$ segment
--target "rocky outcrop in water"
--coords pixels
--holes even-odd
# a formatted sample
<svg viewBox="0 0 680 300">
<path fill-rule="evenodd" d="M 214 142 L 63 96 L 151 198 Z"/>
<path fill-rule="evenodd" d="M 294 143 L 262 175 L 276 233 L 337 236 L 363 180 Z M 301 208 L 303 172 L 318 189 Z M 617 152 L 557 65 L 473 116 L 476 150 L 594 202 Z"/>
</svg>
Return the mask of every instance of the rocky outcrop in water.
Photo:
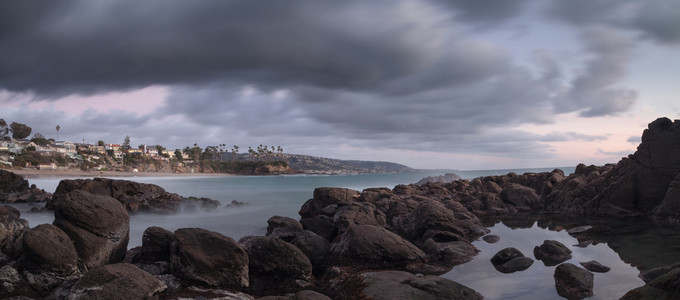
<svg viewBox="0 0 680 300">
<path fill-rule="evenodd" d="M 459 175 L 452 173 L 445 173 L 447 174 L 436 176 L 429 176 L 422 179 L 415 183 L 415 184 L 420 186 L 430 182 L 437 183 L 446 183 L 462 179 Z"/>
<path fill-rule="evenodd" d="M 0 203 L 20 203 L 41 202 L 45 202 L 51 199 L 52 195 L 44 190 L 38 188 L 34 185 L 29 186 L 29 182 L 21 176 L 11 172 L 0 169 Z"/>
<path fill-rule="evenodd" d="M 80 190 L 88 192 L 93 194 L 111 197 L 119 201 L 129 212 L 144 212 L 171 213 L 180 211 L 185 205 L 189 207 L 216 208 L 221 204 L 217 201 L 206 198 L 184 198 L 178 194 L 170 193 L 157 185 L 140 183 L 126 180 L 118 180 L 103 178 L 89 179 L 61 180 L 55 192 L 51 201 L 47 203 L 46 207 L 51 209 L 55 204 L 59 202 L 71 191 Z"/>
<path fill-rule="evenodd" d="M 593 274 L 586 270 L 569 263 L 565 263 L 559 265 L 555 270 L 554 276 L 556 289 L 559 295 L 568 299 L 582 299 L 593 296 L 593 284 L 594 278 Z"/>
</svg>

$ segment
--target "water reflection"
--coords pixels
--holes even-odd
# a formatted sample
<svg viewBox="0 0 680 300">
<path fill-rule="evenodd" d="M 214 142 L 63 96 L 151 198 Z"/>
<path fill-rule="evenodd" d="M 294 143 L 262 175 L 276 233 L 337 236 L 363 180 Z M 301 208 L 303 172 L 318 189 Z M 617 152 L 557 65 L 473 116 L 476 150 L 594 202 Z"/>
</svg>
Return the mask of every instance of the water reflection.
<svg viewBox="0 0 680 300">
<path fill-rule="evenodd" d="M 473 243 L 482 252 L 470 262 L 455 267 L 448 273 L 441 276 L 464 284 L 478 291 L 487 299 L 563 299 L 555 291 L 553 274 L 555 267 L 547 267 L 540 263 L 535 263 L 525 271 L 506 274 L 496 271 L 490 261 L 491 257 L 497 252 L 507 247 L 515 247 L 528 257 L 534 258 L 532 249 L 547 240 L 557 240 L 573 251 L 571 260 L 566 261 L 577 265 L 581 262 L 596 260 L 612 269 L 606 273 L 593 273 L 595 278 L 593 299 L 614 299 L 619 298 L 628 291 L 644 284 L 637 274 L 652 268 L 672 264 L 680 258 L 680 228 L 641 220 L 619 220 L 575 218 L 551 215 L 523 215 L 499 220 L 485 220 L 485 225 L 490 227 L 491 233 L 501 237 L 499 242 L 492 244 L 486 242 L 481 239 Z M 586 225 L 593 226 L 584 232 L 568 234 L 566 230 Z M 583 241 L 592 241 L 584 248 L 572 246 Z"/>
</svg>

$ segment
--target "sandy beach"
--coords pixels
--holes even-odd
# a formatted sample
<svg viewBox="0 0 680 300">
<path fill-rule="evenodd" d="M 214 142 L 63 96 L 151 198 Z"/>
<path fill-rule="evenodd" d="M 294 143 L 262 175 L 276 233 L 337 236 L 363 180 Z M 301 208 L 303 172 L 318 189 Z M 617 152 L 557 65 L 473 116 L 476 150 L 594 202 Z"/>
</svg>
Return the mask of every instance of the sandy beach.
<svg viewBox="0 0 680 300">
<path fill-rule="evenodd" d="M 219 173 L 182 173 L 160 172 L 129 172 L 107 171 L 93 171 L 71 170 L 47 170 L 25 169 L 20 170 L 7 170 L 23 176 L 26 178 L 49 177 L 184 177 L 195 176 L 199 177 L 212 176 L 234 176 L 233 174 Z"/>
</svg>

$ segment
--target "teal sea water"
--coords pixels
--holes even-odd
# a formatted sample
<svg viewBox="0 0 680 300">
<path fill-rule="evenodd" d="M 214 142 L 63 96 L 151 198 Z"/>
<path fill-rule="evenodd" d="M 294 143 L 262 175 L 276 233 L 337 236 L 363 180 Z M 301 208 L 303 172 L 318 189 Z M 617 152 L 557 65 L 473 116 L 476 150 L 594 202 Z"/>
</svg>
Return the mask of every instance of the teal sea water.
<svg viewBox="0 0 680 300">
<path fill-rule="evenodd" d="M 606 236 L 585 248 L 572 247 L 579 241 L 565 232 L 559 224 L 541 225 L 547 221 L 543 220 L 523 220 L 521 226 L 516 226 L 517 221 L 498 222 L 490 227 L 491 233 L 501 237 L 501 241 L 495 244 L 489 244 L 480 239 L 473 243 L 481 252 L 471 262 L 455 267 L 448 273 L 441 276 L 464 284 L 478 291 L 488 299 L 562 299 L 555 292 L 553 276 L 554 267 L 546 267 L 538 260 L 526 271 L 509 274 L 503 274 L 495 270 L 489 261 L 496 252 L 506 247 L 514 247 L 522 251 L 524 255 L 533 258 L 533 247 L 539 245 L 546 239 L 556 239 L 574 251 L 573 257 L 569 262 L 576 264 L 581 261 L 597 260 L 613 269 L 609 273 L 601 274 L 595 273 L 595 299 L 612 299 L 621 297 L 625 292 L 644 284 L 637 276 L 641 270 L 672 263 L 680 259 L 680 235 L 678 229 L 663 229 L 650 232 L 644 223 L 636 227 L 630 224 L 620 235 L 622 239 L 611 239 Z M 236 239 L 249 235 L 265 235 L 268 217 L 279 215 L 299 219 L 298 211 L 301 205 L 312 197 L 315 187 L 341 187 L 359 190 L 371 187 L 392 187 L 396 185 L 413 183 L 427 176 L 442 175 L 444 171 L 387 174 L 264 176 L 186 177 L 143 177 L 117 178 L 158 185 L 169 191 L 185 196 L 208 197 L 226 204 L 234 200 L 246 203 L 242 206 L 224 206 L 211 211 L 189 211 L 171 215 L 137 214 L 131 216 L 130 248 L 141 245 L 142 232 L 149 226 L 160 226 L 172 231 L 179 228 L 199 227 L 218 232 Z M 454 171 L 466 180 L 482 176 L 516 173 L 550 171 L 554 168 L 537 169 L 466 171 Z M 28 178 L 30 183 L 51 192 L 55 190 L 61 177 Z M 21 213 L 32 227 L 44 223 L 51 223 L 54 216 L 50 213 Z M 575 168 L 561 168 L 569 175 Z M 588 221 L 575 220 L 587 226 Z M 571 220 L 565 224 L 573 225 L 575 221 Z M 23 212 L 29 207 L 19 207 Z M 679 241 L 669 244 L 669 240 Z"/>
</svg>

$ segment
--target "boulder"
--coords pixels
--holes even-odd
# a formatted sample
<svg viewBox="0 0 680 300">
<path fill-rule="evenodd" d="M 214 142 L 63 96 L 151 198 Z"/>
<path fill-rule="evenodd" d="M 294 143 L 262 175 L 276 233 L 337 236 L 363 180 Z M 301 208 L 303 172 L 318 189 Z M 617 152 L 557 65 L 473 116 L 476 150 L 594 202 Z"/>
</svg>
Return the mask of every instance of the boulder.
<svg viewBox="0 0 680 300">
<path fill-rule="evenodd" d="M 47 203 L 46 207 L 51 208 L 56 203 L 62 200 L 67 193 L 76 190 L 82 190 L 94 194 L 108 196 L 117 199 L 127 210 L 132 212 L 143 211 L 163 213 L 170 213 L 180 211 L 184 202 L 194 205 L 199 205 L 206 208 L 215 208 L 220 202 L 211 199 L 203 198 L 184 198 L 176 194 L 167 192 L 162 188 L 153 184 L 147 184 L 124 180 L 117 180 L 102 178 L 89 179 L 61 180 L 54 194 L 52 201 Z"/>
<path fill-rule="evenodd" d="M 173 233 L 163 228 L 155 226 L 150 226 L 144 232 L 142 238 L 142 245 L 140 253 L 140 261 L 145 262 L 166 261 L 170 261 L 170 254 L 171 244 L 173 237 Z"/>
<path fill-rule="evenodd" d="M 540 196 L 537 194 L 535 189 L 529 187 L 514 183 L 508 185 L 501 191 L 500 195 L 503 202 L 511 204 L 515 206 L 525 206 L 530 207 L 533 209 L 539 209 L 542 205 L 541 206 Z"/>
<path fill-rule="evenodd" d="M 592 272 L 604 273 L 609 272 L 611 268 L 604 265 L 594 260 L 586 262 L 580 262 L 581 265 L 586 269 Z"/>
<path fill-rule="evenodd" d="M 367 269 L 380 269 L 405 268 L 408 264 L 424 262 L 426 256 L 422 250 L 398 235 L 384 228 L 368 225 L 358 225 L 347 228 L 331 245 L 330 263 L 334 265 L 343 266 L 350 266 L 360 270 Z"/>
<path fill-rule="evenodd" d="M 626 293 L 621 299 L 625 300 L 650 299 L 680 299 L 680 267 L 675 266 L 675 267 L 669 269 L 666 273 L 659 275 L 652 280 L 648 282 L 643 286 L 632 290 Z"/>
<path fill-rule="evenodd" d="M 314 190 L 313 198 L 303 204 L 299 212 L 300 216 L 303 218 L 308 218 L 317 216 L 321 214 L 324 207 L 331 205 L 337 204 L 340 202 L 352 202 L 360 196 L 360 191 L 342 188 L 322 187 Z"/>
<path fill-rule="evenodd" d="M 383 212 L 379 210 L 377 210 L 373 204 L 365 202 L 350 202 L 348 203 L 339 203 L 337 206 L 337 210 L 333 217 L 334 224 L 340 229 L 356 225 L 363 225 L 386 226 L 386 218 Z"/>
<path fill-rule="evenodd" d="M 660 276 L 667 273 L 672 270 L 678 268 L 680 268 L 680 263 L 676 263 L 674 264 L 669 266 L 665 266 L 652 269 L 646 272 L 642 273 L 637 277 L 639 277 L 646 283 L 648 283 Z"/>
<path fill-rule="evenodd" d="M 22 192 L 29 189 L 29 185 L 28 181 L 24 179 L 21 175 L 18 175 L 12 172 L 0 169 L 0 195 L 2 194 L 17 193 Z"/>
<path fill-rule="evenodd" d="M 0 206 L 0 251 L 10 258 L 15 259 L 21 255 L 22 251 L 22 240 L 25 233 L 29 228 L 29 223 L 25 220 L 20 218 L 20 212 L 16 209 L 10 206 Z"/>
<path fill-rule="evenodd" d="M 185 228 L 176 230 L 171 244 L 170 267 L 172 273 L 179 278 L 191 284 L 196 284 L 209 287 L 228 288 L 239 290 L 245 290 L 249 287 L 248 268 L 248 255 L 244 249 L 232 239 L 221 234 L 199 228 Z"/>
<path fill-rule="evenodd" d="M 68 276 L 80 274 L 78 267 L 78 256 L 73 242 L 65 232 L 58 227 L 51 224 L 42 224 L 27 231 L 23 239 L 23 250 L 24 252 L 22 261 L 24 269 L 34 274 L 47 273 L 58 276 Z"/>
<path fill-rule="evenodd" d="M 299 291 L 313 286 L 312 266 L 309 260 L 301 250 L 294 246 L 279 239 L 263 236 L 243 237 L 239 242 L 248 253 L 249 265 L 250 289 L 254 295 L 273 295 Z"/>
<path fill-rule="evenodd" d="M 515 248 L 510 247 L 501 250 L 494 255 L 491 259 L 491 262 L 496 270 L 503 273 L 511 273 L 528 269 L 533 263 L 533 259 L 524 256 L 520 251 Z"/>
<path fill-rule="evenodd" d="M 44 190 L 37 188 L 34 184 L 29 187 L 29 183 L 20 175 L 4 170 L 0 169 L 0 203 L 22 203 L 41 202 L 45 202 L 51 199 L 52 195 Z"/>
<path fill-rule="evenodd" d="M 555 270 L 554 276 L 557 293 L 561 296 L 570 299 L 581 299 L 593 296 L 593 284 L 594 278 L 593 274 L 586 270 L 569 263 L 562 263 Z"/>
<path fill-rule="evenodd" d="M 459 180 L 462 178 L 458 175 L 453 173 L 447 173 L 443 175 L 433 176 L 429 176 L 422 179 L 415 183 L 416 185 L 421 186 L 427 183 L 435 182 L 442 183 L 446 183 Z"/>
<path fill-rule="evenodd" d="M 315 233 L 308 230 L 305 230 L 292 227 L 280 227 L 275 229 L 269 236 L 273 238 L 278 238 L 293 245 L 299 249 L 305 254 L 312 264 L 315 272 L 322 269 L 327 261 L 330 253 L 330 244 L 327 240 Z"/>
<path fill-rule="evenodd" d="M 472 289 L 456 282 L 436 276 L 429 275 L 425 276 L 418 276 L 408 272 L 398 271 L 381 271 L 379 272 L 368 272 L 359 274 L 344 284 L 336 296 L 339 299 L 363 299 L 382 300 L 405 299 L 484 299 L 479 293 Z"/>
<path fill-rule="evenodd" d="M 129 238 L 129 216 L 121 203 L 110 197 L 92 194 L 86 191 L 76 190 L 64 195 L 61 201 L 54 203 L 55 217 L 53 224 L 65 232 L 74 243 L 80 262 L 79 267 L 83 270 L 102 265 L 121 262 L 125 255 Z"/>
<path fill-rule="evenodd" d="M 159 293 L 166 289 L 165 285 L 153 276 L 145 272 L 132 264 L 121 263 L 96 267 L 84 274 L 82 278 L 76 282 L 69 292 L 68 299 L 148 299 L 157 298 Z"/>
<path fill-rule="evenodd" d="M 267 237 L 271 234 L 274 229 L 281 227 L 290 227 L 302 229 L 303 227 L 301 223 L 296 220 L 293 219 L 288 217 L 277 216 L 273 216 L 267 220 L 268 225 L 267 228 Z"/>
<path fill-rule="evenodd" d="M 512 247 L 508 247 L 508 248 L 503 249 L 496 253 L 491 259 L 491 263 L 494 265 L 501 265 L 515 258 L 521 257 L 525 257 L 524 256 L 521 251 L 517 249 Z"/>
<path fill-rule="evenodd" d="M 535 247 L 533 252 L 536 259 L 540 260 L 547 266 L 553 266 L 572 258 L 571 257 L 572 250 L 570 250 L 560 242 L 553 240 L 545 240 L 543 244 Z"/>
<path fill-rule="evenodd" d="M 494 265 L 495 269 L 502 273 L 513 273 L 519 271 L 523 271 L 529 268 L 533 264 L 534 260 L 528 257 L 518 257 L 510 260 L 500 265 Z"/>
<path fill-rule="evenodd" d="M 304 229 L 311 231 L 315 233 L 329 241 L 333 241 L 338 233 L 338 228 L 334 223 L 332 218 L 328 216 L 324 215 L 319 215 L 314 217 L 302 218 L 300 221 Z"/>
</svg>

